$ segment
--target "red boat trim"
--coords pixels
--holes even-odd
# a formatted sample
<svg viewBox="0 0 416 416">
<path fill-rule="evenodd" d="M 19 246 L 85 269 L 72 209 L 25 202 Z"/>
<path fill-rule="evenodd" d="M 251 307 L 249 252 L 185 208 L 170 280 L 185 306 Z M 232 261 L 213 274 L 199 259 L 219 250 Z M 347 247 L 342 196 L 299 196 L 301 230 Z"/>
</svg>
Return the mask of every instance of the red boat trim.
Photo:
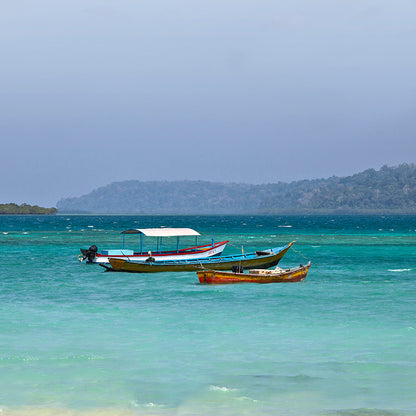
<svg viewBox="0 0 416 416">
<path fill-rule="evenodd" d="M 178 251 L 174 250 L 170 251 L 163 251 L 160 253 L 154 253 L 152 250 L 152 257 L 157 258 L 157 257 L 169 255 L 170 256 L 181 256 L 185 254 L 196 254 L 203 253 L 209 250 L 214 249 L 229 242 L 229 240 L 216 243 L 213 245 L 209 244 L 181 249 Z M 116 258 L 120 257 L 121 258 L 137 256 L 148 256 L 148 252 L 134 252 L 133 255 L 111 255 L 112 258 Z M 111 257 L 108 255 L 104 255 L 100 253 L 96 253 L 96 257 Z"/>
</svg>

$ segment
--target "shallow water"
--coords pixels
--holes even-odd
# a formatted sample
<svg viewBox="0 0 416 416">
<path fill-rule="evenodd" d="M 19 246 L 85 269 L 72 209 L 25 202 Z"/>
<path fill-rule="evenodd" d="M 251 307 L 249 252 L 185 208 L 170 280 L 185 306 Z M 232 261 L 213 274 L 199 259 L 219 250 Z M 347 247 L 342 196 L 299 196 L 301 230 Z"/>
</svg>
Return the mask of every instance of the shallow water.
<svg viewBox="0 0 416 416">
<path fill-rule="evenodd" d="M 416 291 L 415 280 L 416 216 L 376 217 L 295 216 L 291 217 L 229 216 L 59 216 L 48 217 L 0 216 L 0 247 L 2 258 L 0 273 L 0 407 L 2 415 L 121 415 L 352 415 L 416 415 Z M 162 226 L 195 228 L 202 233 L 200 243 L 230 239 L 224 254 L 266 248 L 297 241 L 279 265 L 287 267 L 311 260 L 313 265 L 305 282 L 291 284 L 206 286 L 198 284 L 196 273 L 148 274 L 106 273 L 100 266 L 81 264 L 76 260 L 80 247 L 118 248 L 122 240 L 119 232 L 128 228 Z M 125 245 L 137 248 L 139 243 L 133 236 Z"/>
</svg>

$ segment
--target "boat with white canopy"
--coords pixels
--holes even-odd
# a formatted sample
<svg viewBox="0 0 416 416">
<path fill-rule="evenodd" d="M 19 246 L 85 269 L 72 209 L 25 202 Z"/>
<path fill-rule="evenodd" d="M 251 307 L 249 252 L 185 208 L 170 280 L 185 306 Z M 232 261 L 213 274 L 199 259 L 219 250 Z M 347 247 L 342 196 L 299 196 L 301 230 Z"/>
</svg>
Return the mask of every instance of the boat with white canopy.
<svg viewBox="0 0 416 416">
<path fill-rule="evenodd" d="M 109 258 L 138 261 L 174 261 L 198 259 L 220 255 L 229 241 L 223 241 L 215 243 L 214 238 L 210 244 L 198 245 L 198 239 L 200 233 L 190 228 L 175 228 L 162 227 L 158 228 L 150 228 L 130 229 L 120 232 L 123 236 L 122 249 L 110 249 L 99 252 L 97 246 L 93 245 L 86 249 L 80 249 L 82 254 L 78 258 L 81 262 L 94 263 L 109 263 Z M 139 249 L 135 250 L 125 248 L 125 235 L 135 234 L 140 236 Z M 180 237 L 195 237 L 195 245 L 184 248 L 180 248 Z M 174 248 L 164 249 L 162 244 L 164 238 L 175 238 Z M 144 237 L 151 237 L 156 238 L 156 246 L 152 246 L 153 249 L 144 246 Z"/>
</svg>

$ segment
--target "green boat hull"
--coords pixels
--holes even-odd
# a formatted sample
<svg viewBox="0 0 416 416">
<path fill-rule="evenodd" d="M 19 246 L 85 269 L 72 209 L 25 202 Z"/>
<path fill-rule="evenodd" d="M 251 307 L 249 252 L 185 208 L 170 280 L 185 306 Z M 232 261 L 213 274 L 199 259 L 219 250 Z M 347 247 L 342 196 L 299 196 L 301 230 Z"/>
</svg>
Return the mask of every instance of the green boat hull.
<svg viewBox="0 0 416 416">
<path fill-rule="evenodd" d="M 143 262 L 131 261 L 113 258 L 109 258 L 110 266 L 101 263 L 100 265 L 109 271 L 140 273 L 175 272 L 182 272 L 186 271 L 193 272 L 206 269 L 225 270 L 232 270 L 233 266 L 241 266 L 244 268 L 259 268 L 266 269 L 277 265 L 282 258 L 292 246 L 293 242 L 288 245 L 263 252 L 249 253 L 245 255 L 217 257 L 219 258 L 200 259 L 200 261 L 162 262 Z"/>
</svg>

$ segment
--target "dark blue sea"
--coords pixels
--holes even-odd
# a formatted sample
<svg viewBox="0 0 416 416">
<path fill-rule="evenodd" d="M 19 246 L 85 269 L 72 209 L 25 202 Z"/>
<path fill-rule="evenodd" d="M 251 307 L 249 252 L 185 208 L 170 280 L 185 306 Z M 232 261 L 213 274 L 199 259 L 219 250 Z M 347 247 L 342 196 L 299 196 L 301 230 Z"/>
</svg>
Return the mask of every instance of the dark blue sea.
<svg viewBox="0 0 416 416">
<path fill-rule="evenodd" d="M 134 415 L 181 416 L 275 415 L 280 416 L 387 416 L 416 415 L 416 216 L 74 216 L 0 216 L 0 416 L 130 416 Z M 279 265 L 290 267 L 311 260 L 312 266 L 306 280 L 300 283 L 260 285 L 252 284 L 214 286 L 198 284 L 196 272 L 144 274 L 111 273 L 98 266 L 77 262 L 79 248 L 96 244 L 99 249 L 120 248 L 122 229 L 160 227 L 192 227 L 202 234 L 199 243 L 230 239 L 224 254 L 238 253 L 295 243 Z M 139 240 L 132 236 L 125 242 L 128 248 L 139 248 Z M 155 242 L 148 239 L 148 247 L 152 250 Z"/>
</svg>

